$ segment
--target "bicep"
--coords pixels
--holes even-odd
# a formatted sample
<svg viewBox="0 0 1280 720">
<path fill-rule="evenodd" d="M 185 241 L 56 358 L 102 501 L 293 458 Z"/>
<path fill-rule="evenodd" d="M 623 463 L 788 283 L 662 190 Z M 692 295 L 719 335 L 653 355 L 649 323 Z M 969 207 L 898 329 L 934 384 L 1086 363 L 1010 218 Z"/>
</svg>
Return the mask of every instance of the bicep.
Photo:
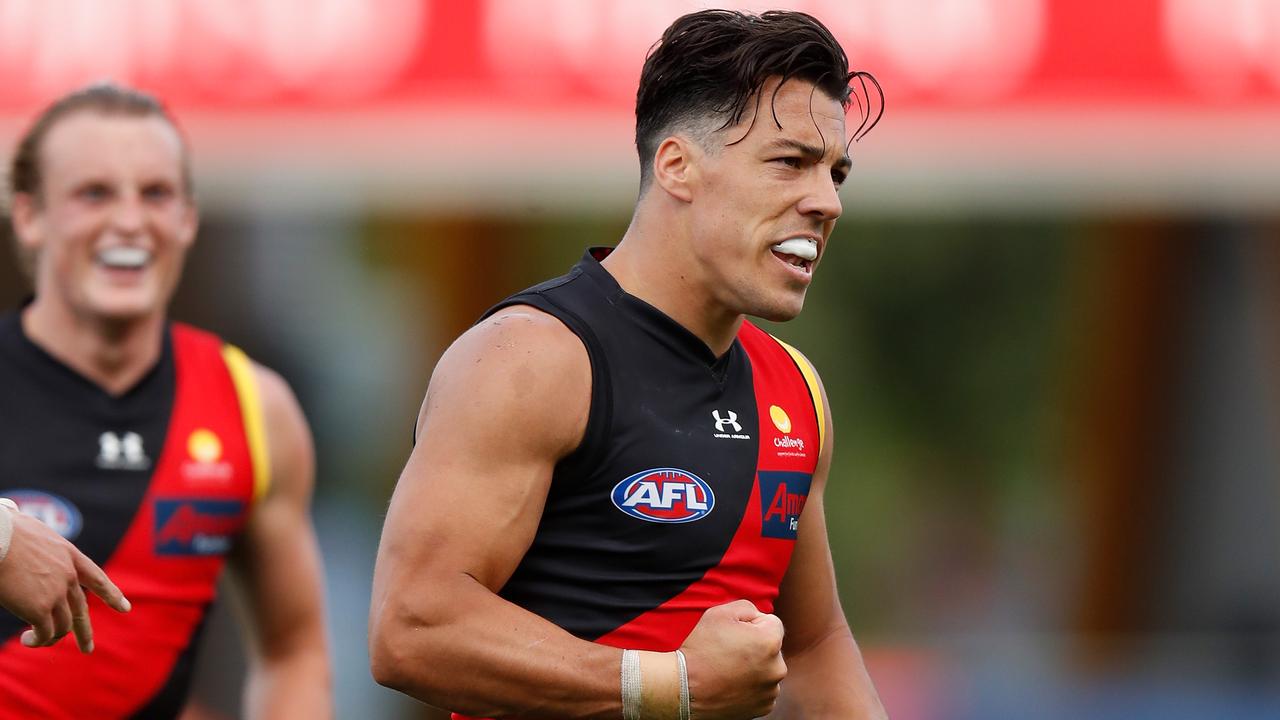
<svg viewBox="0 0 1280 720">
<path fill-rule="evenodd" d="M 253 508 L 241 538 L 230 559 L 231 577 L 254 629 L 253 636 L 260 651 L 271 655 L 308 640 L 308 635 L 323 640 L 323 588 L 321 562 L 310 515 L 310 503 L 314 481 L 314 450 L 304 414 L 286 383 L 275 374 L 257 365 L 255 370 L 262 401 L 271 484 L 266 495 Z"/>
<path fill-rule="evenodd" d="M 394 492 L 384 528 L 374 594 L 429 581 L 432 576 L 466 574 L 493 592 L 504 584 L 531 543 L 539 521 L 556 462 L 578 445 L 585 426 L 590 394 L 590 367 L 582 343 L 557 321 L 545 315 L 517 312 L 489 320 L 461 337 L 436 366 L 418 422 L 417 441 Z"/>
</svg>

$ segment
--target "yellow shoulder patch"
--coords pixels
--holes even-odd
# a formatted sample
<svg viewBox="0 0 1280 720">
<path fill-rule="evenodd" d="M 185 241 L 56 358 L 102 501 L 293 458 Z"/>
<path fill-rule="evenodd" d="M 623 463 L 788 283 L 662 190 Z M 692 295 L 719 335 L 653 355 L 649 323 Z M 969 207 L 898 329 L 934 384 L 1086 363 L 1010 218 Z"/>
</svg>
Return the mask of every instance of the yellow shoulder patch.
<svg viewBox="0 0 1280 720">
<path fill-rule="evenodd" d="M 819 433 L 819 454 L 825 445 L 825 435 L 826 429 L 824 408 L 821 389 L 819 385 L 816 373 L 805 357 L 796 349 L 780 339 L 773 338 L 789 353 L 799 369 L 807 384 L 816 414 Z"/>
<path fill-rule="evenodd" d="M 252 363 L 242 350 L 233 345 L 225 344 L 221 353 L 233 380 L 241 409 L 252 465 L 254 481 L 254 501 L 258 500 L 265 496 L 270 486 L 270 472 L 269 459 L 261 401 Z"/>
</svg>

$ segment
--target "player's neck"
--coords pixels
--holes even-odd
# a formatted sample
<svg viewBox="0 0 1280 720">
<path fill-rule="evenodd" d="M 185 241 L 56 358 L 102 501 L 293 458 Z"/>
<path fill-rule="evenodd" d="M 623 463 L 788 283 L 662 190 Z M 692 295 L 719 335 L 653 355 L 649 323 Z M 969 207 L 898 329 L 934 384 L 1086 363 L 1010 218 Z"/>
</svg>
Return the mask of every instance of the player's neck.
<svg viewBox="0 0 1280 720">
<path fill-rule="evenodd" d="M 701 339 L 716 357 L 721 357 L 731 346 L 745 316 L 720 305 L 701 279 L 689 272 L 690 264 L 685 262 L 677 248 L 684 247 L 678 240 L 657 234 L 637 217 L 617 247 L 602 263 L 625 291 L 658 309 Z"/>
<path fill-rule="evenodd" d="M 24 333 L 34 343 L 57 360 L 97 385 L 110 395 L 119 396 L 131 388 L 155 365 L 161 355 L 165 317 L 159 313 L 128 320 L 113 320 L 82 315 L 54 302 L 43 302 L 38 298 L 23 311 L 21 320 Z"/>
</svg>

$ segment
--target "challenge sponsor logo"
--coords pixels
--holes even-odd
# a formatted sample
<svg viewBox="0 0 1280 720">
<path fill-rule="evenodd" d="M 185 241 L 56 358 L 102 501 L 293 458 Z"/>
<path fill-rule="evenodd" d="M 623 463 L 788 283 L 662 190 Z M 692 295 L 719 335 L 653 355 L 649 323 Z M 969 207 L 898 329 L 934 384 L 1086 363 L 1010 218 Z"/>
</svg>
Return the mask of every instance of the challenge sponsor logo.
<svg viewBox="0 0 1280 720">
<path fill-rule="evenodd" d="M 233 473 L 232 465 L 223 459 L 223 445 L 217 434 L 206 428 L 198 428 L 188 436 L 187 445 L 188 460 L 184 461 L 181 467 L 182 474 L 187 479 L 192 481 L 211 480 L 223 482 L 231 480 Z"/>
<path fill-rule="evenodd" d="M 651 522 L 666 523 L 685 523 L 698 520 L 709 514 L 714 507 L 714 494 L 707 483 L 692 473 L 674 468 L 657 468 L 636 473 L 619 482 L 612 491 L 611 500 L 617 508 L 630 516 Z"/>
<path fill-rule="evenodd" d="M 216 555 L 223 554 L 229 550 L 235 536 L 242 527 L 244 503 L 236 500 L 180 499 L 158 499 L 154 503 L 154 545 L 156 554 L 169 556 Z"/>
<path fill-rule="evenodd" d="M 782 437 L 772 437 L 772 444 L 778 450 L 777 455 L 781 457 L 807 457 L 805 441 L 801 438 L 791 436 L 793 425 L 789 416 L 783 408 L 777 405 L 771 405 L 769 409 L 769 415 L 775 428 L 782 433 Z"/>
<path fill-rule="evenodd" d="M 796 540 L 800 516 L 806 503 L 811 481 L 811 475 L 807 473 L 774 471 L 762 471 L 758 473 L 759 478 L 762 536 L 774 538 Z"/>
<path fill-rule="evenodd" d="M 0 492 L 0 496 L 7 497 L 17 504 L 21 512 L 39 520 L 57 532 L 67 540 L 74 540 L 80 533 L 83 527 L 83 517 L 78 508 L 69 500 L 54 494 L 32 489 L 15 489 Z"/>
</svg>

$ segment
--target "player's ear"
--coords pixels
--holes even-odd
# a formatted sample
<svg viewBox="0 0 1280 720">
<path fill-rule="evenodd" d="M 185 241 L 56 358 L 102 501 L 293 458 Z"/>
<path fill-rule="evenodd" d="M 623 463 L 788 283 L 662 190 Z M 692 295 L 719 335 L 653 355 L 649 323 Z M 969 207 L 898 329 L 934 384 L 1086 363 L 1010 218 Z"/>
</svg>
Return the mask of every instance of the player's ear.
<svg viewBox="0 0 1280 720">
<path fill-rule="evenodd" d="M 671 196 L 684 202 L 691 202 L 693 197 L 693 182 L 696 177 L 696 166 L 700 149 L 686 138 L 676 135 L 666 138 L 657 148 L 653 162 L 654 182 Z"/>
<path fill-rule="evenodd" d="M 183 213 L 179 229 L 179 238 L 183 245 L 190 246 L 193 242 L 198 231 L 199 219 L 199 213 L 193 198 L 188 197 L 184 203 Z"/>
<path fill-rule="evenodd" d="M 33 254 L 39 251 L 44 239 L 44 220 L 39 201 L 32 193 L 18 192 L 13 195 L 11 205 L 11 220 L 16 239 L 23 255 Z"/>
</svg>

